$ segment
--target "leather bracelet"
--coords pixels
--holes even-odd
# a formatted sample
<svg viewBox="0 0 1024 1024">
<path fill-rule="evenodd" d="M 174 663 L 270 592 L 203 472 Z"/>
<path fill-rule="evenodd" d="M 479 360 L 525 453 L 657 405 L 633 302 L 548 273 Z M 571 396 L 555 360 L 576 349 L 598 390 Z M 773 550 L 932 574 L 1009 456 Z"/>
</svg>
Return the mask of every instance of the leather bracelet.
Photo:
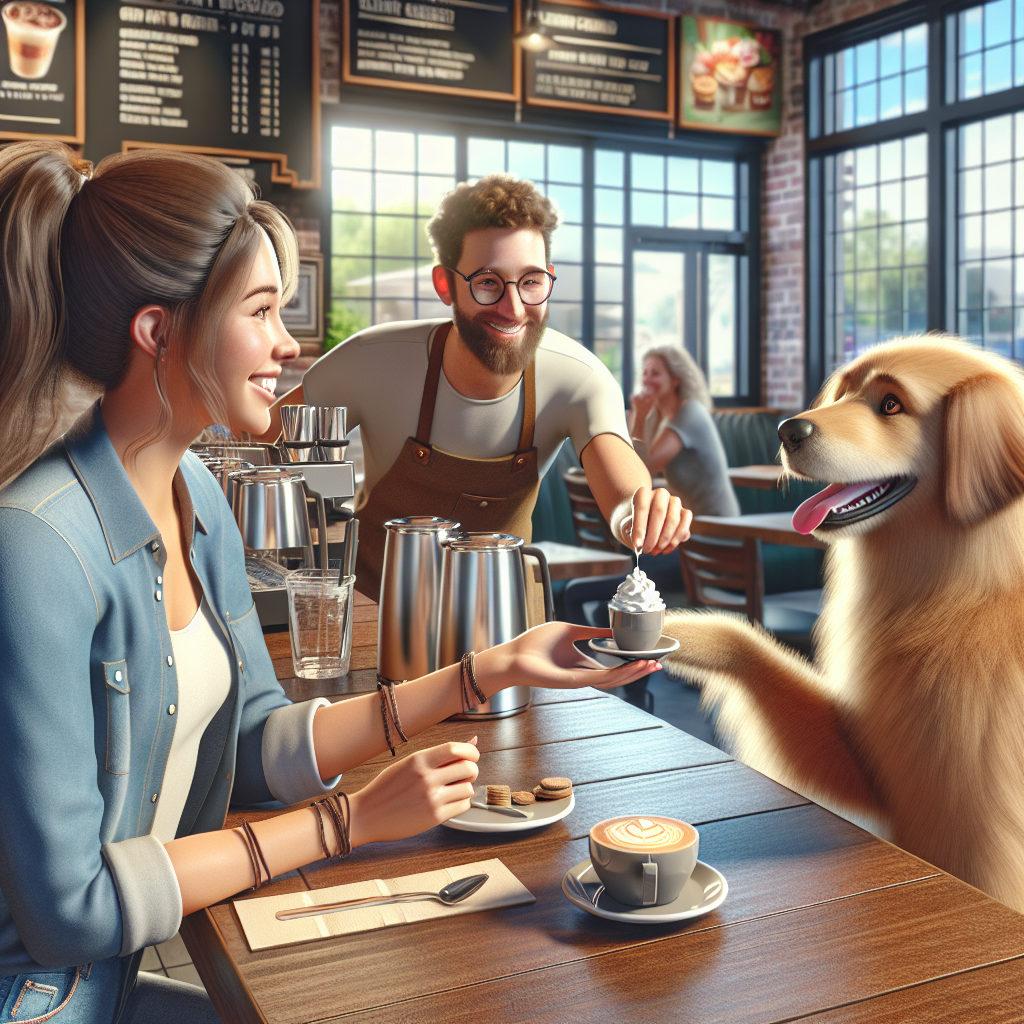
<svg viewBox="0 0 1024 1024">
<path fill-rule="evenodd" d="M 347 856 L 351 851 L 351 810 L 348 795 L 341 791 L 316 802 L 312 805 L 320 820 L 320 830 L 321 846 L 326 859 Z M 338 844 L 338 853 L 332 854 L 327 845 L 323 824 L 322 812 L 321 808 L 325 809 L 332 822 Z"/>
<path fill-rule="evenodd" d="M 398 711 L 397 702 L 394 691 L 395 682 L 384 679 L 378 675 L 377 684 L 381 705 L 381 714 L 386 742 L 394 758 L 396 754 L 396 744 L 392 740 L 391 729 L 389 723 L 389 717 L 401 742 L 408 742 L 408 738 L 403 729 Z"/>
<path fill-rule="evenodd" d="M 254 885 L 250 891 L 256 891 L 264 884 L 269 883 L 272 876 L 261 848 L 253 830 L 249 822 L 243 819 L 241 826 L 241 833 L 248 850 L 253 869 L 254 879 Z M 266 875 L 265 881 L 261 878 L 260 867 Z"/>
<path fill-rule="evenodd" d="M 462 657 L 460 664 L 460 691 L 463 713 L 474 711 L 477 706 L 473 701 L 469 683 L 467 668 L 467 660 L 470 655 L 466 654 Z"/>
<path fill-rule="evenodd" d="M 464 655 L 463 661 L 466 667 L 466 671 L 469 681 L 474 693 L 481 704 L 486 703 L 488 699 L 479 686 L 476 675 L 475 668 L 475 653 L 471 651 Z"/>
</svg>

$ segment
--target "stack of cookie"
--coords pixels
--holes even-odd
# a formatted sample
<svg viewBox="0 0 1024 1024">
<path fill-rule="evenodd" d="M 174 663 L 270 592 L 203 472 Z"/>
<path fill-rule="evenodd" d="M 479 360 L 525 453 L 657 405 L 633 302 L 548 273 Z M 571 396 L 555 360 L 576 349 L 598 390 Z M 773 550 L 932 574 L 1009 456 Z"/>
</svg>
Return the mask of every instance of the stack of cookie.
<svg viewBox="0 0 1024 1024">
<path fill-rule="evenodd" d="M 539 785 L 534 787 L 533 793 L 537 800 L 558 800 L 568 798 L 572 793 L 572 783 L 570 779 L 563 777 L 550 777 L 542 779 Z"/>
<path fill-rule="evenodd" d="M 489 806 L 511 807 L 511 793 L 509 785 L 487 785 L 486 802 Z"/>
</svg>

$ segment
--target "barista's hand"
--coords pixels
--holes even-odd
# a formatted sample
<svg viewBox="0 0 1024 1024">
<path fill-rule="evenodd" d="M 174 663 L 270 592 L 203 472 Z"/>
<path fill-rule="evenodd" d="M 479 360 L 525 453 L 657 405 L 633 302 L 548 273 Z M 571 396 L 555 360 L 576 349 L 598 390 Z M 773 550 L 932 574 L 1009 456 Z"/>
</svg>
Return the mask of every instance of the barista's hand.
<svg viewBox="0 0 1024 1024">
<path fill-rule="evenodd" d="M 476 655 L 476 673 L 481 686 L 488 695 L 508 686 L 527 685 L 558 689 L 570 689 L 591 686 L 601 689 L 609 689 L 627 684 L 661 668 L 658 662 L 651 660 L 626 662 L 612 669 L 598 668 L 593 660 L 580 654 L 573 645 L 573 641 L 611 635 L 611 631 L 560 622 L 552 622 L 536 626 L 509 642 Z"/>
<path fill-rule="evenodd" d="M 689 539 L 693 513 L 682 506 L 680 499 L 663 487 L 655 488 L 640 486 L 632 496 L 631 511 L 622 522 L 619 536 L 632 550 L 650 554 L 660 554 L 674 550 L 678 545 Z"/>
<path fill-rule="evenodd" d="M 448 819 L 469 809 L 478 772 L 476 764 L 480 756 L 474 738 L 470 743 L 450 742 L 416 752 L 388 766 L 373 781 L 350 797 L 351 817 L 351 838 L 353 848 L 370 842 L 399 840 L 416 835 Z"/>
</svg>

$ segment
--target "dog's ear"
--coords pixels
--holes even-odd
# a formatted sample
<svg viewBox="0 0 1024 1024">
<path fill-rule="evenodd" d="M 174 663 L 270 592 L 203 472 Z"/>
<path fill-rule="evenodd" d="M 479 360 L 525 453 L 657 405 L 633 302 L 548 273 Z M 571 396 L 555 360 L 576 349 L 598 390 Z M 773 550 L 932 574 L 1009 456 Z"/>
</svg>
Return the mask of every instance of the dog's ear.
<svg viewBox="0 0 1024 1024">
<path fill-rule="evenodd" d="M 944 482 L 946 509 L 950 519 L 966 525 L 975 525 L 1024 494 L 1024 395 L 1020 386 L 1010 379 L 997 373 L 984 373 L 968 379 L 955 386 L 946 397 L 944 433 Z"/>
</svg>

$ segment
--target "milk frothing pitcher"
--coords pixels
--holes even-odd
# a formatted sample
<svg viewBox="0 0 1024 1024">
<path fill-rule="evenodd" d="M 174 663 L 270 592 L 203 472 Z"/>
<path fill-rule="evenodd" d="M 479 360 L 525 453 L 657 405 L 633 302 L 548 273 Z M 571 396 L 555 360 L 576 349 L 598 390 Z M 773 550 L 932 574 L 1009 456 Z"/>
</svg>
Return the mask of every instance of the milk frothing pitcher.
<svg viewBox="0 0 1024 1024">
<path fill-rule="evenodd" d="M 457 522 L 437 517 L 416 516 L 391 520 L 385 523 L 386 536 L 379 605 L 377 674 L 382 680 L 399 681 L 415 678 L 434 671 L 437 639 L 438 599 L 440 589 L 442 545 L 459 526 Z"/>
<path fill-rule="evenodd" d="M 526 578 L 522 538 L 504 534 L 486 533 L 461 533 L 447 540 L 443 549 L 437 640 L 436 669 L 456 663 L 469 651 L 479 652 L 517 637 L 528 629 Z M 511 716 L 528 708 L 533 697 L 529 686 L 513 686 L 497 692 L 487 702 L 457 717 L 474 718 L 497 718 Z"/>
</svg>

